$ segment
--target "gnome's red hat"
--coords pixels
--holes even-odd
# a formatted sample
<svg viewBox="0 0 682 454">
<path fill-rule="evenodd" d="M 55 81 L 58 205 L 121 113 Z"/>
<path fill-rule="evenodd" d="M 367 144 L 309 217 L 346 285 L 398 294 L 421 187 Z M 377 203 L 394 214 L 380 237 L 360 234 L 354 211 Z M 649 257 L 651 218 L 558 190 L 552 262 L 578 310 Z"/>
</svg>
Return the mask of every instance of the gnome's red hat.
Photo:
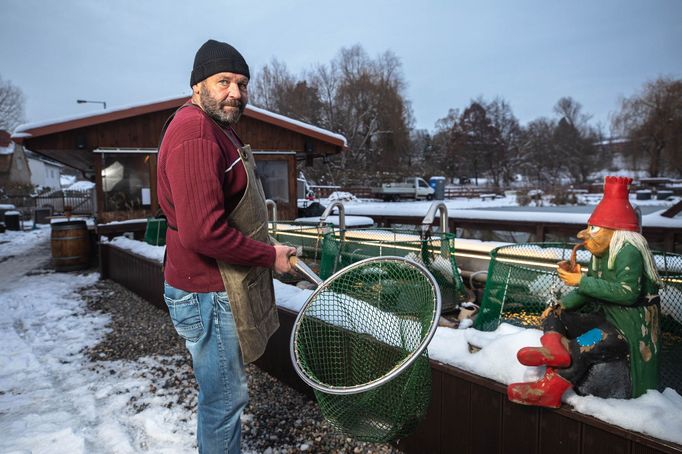
<svg viewBox="0 0 682 454">
<path fill-rule="evenodd" d="M 604 197 L 596 207 L 589 219 L 587 224 L 617 230 L 625 230 L 639 232 L 639 225 L 638 218 L 628 198 L 628 185 L 632 182 L 632 178 L 622 177 L 608 176 L 605 178 L 604 191 Z"/>
</svg>

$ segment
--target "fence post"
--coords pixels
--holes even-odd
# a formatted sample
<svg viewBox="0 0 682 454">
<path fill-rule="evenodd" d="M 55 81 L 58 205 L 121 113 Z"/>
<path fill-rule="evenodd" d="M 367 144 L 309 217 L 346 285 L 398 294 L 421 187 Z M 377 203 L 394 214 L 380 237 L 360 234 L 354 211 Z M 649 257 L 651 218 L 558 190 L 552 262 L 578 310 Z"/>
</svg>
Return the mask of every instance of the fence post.
<svg viewBox="0 0 682 454">
<path fill-rule="evenodd" d="M 536 226 L 536 237 L 535 241 L 538 242 L 544 242 L 545 240 L 545 225 L 541 223 Z"/>
</svg>

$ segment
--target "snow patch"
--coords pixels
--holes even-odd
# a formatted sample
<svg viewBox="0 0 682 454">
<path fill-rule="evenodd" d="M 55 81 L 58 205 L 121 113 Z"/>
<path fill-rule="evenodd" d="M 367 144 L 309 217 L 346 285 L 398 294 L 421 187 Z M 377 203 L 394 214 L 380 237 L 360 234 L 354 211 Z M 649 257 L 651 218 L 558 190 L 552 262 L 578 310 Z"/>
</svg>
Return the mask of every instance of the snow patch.
<svg viewBox="0 0 682 454">
<path fill-rule="evenodd" d="M 142 241 L 132 240 L 123 236 L 118 236 L 109 241 L 109 244 L 113 244 L 117 247 L 152 260 L 163 264 L 163 260 L 165 251 L 165 246 L 154 246 Z"/>
</svg>

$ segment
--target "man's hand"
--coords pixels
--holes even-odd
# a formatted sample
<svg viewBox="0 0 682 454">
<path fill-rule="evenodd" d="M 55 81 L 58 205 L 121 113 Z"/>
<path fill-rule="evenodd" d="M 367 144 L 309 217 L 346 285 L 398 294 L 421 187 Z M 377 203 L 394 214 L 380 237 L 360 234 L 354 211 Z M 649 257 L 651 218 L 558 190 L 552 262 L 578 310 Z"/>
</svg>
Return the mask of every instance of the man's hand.
<svg viewBox="0 0 682 454">
<path fill-rule="evenodd" d="M 296 249 L 297 248 L 283 245 L 275 245 L 276 257 L 273 268 L 275 272 L 282 273 L 286 273 L 291 271 L 291 265 L 289 259 L 290 256 L 296 256 Z"/>
<path fill-rule="evenodd" d="M 576 264 L 576 268 L 575 268 L 574 272 L 570 272 L 563 269 L 559 267 L 557 270 L 560 278 L 566 285 L 571 286 L 578 286 L 582 278 L 581 266 Z"/>
<path fill-rule="evenodd" d="M 560 316 L 562 309 L 563 311 L 562 305 L 558 304 L 554 306 L 549 306 L 545 309 L 541 315 L 541 319 L 543 320 L 548 317 L 551 313 L 554 313 L 557 317 Z"/>
</svg>

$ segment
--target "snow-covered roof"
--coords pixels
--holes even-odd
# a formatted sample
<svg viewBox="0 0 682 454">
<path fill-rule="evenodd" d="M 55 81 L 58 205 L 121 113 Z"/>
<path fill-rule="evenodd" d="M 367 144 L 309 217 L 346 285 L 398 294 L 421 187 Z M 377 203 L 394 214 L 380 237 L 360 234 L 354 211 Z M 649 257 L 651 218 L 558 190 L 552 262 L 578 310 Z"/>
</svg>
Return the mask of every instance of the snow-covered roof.
<svg viewBox="0 0 682 454">
<path fill-rule="evenodd" d="M 22 124 L 13 133 L 12 138 L 17 139 L 30 138 L 67 130 L 131 117 L 139 115 L 178 107 L 188 100 L 189 96 L 167 98 L 151 102 L 122 106 L 93 113 L 89 113 L 67 116 L 60 118 Z M 347 142 L 344 136 L 288 117 L 253 106 L 247 105 L 243 115 L 326 141 L 338 146 L 347 147 Z"/>
<path fill-rule="evenodd" d="M 90 119 L 96 120 L 101 118 L 105 122 L 108 118 L 102 118 L 111 116 L 113 114 L 119 113 L 148 106 L 153 106 L 159 104 L 171 103 L 176 104 L 176 101 L 183 102 L 188 99 L 188 96 L 179 98 L 176 96 L 150 102 L 134 104 L 119 106 L 112 109 L 108 109 L 94 113 L 90 112 L 81 114 L 72 115 L 41 121 L 25 123 L 17 127 L 11 138 L 28 137 L 35 137 L 30 131 L 51 126 L 66 124 L 79 120 Z M 99 121 L 93 121 L 93 124 L 99 123 Z"/>
<path fill-rule="evenodd" d="M 13 153 L 15 145 L 14 143 L 9 143 L 11 144 L 5 147 L 1 146 L 0 147 L 0 155 L 9 155 Z"/>
<path fill-rule="evenodd" d="M 47 165 L 57 167 L 61 169 L 66 166 L 55 161 L 49 159 L 43 156 L 29 150 L 25 150 L 25 155 L 28 160 L 39 161 Z"/>
<path fill-rule="evenodd" d="M 69 175 L 64 174 L 60 175 L 60 185 L 63 187 L 67 187 L 75 183 L 77 179 L 78 178 L 74 175 Z"/>
<path fill-rule="evenodd" d="M 67 188 L 65 189 L 72 191 L 85 191 L 90 190 L 95 187 L 95 183 L 94 182 L 86 181 L 77 181 L 71 185 Z"/>
<path fill-rule="evenodd" d="M 348 145 L 345 136 L 321 128 L 275 113 L 251 105 L 247 105 L 245 113 L 250 111 L 270 118 L 279 120 L 294 127 L 301 128 L 334 138 L 342 142 L 344 147 Z"/>
</svg>

